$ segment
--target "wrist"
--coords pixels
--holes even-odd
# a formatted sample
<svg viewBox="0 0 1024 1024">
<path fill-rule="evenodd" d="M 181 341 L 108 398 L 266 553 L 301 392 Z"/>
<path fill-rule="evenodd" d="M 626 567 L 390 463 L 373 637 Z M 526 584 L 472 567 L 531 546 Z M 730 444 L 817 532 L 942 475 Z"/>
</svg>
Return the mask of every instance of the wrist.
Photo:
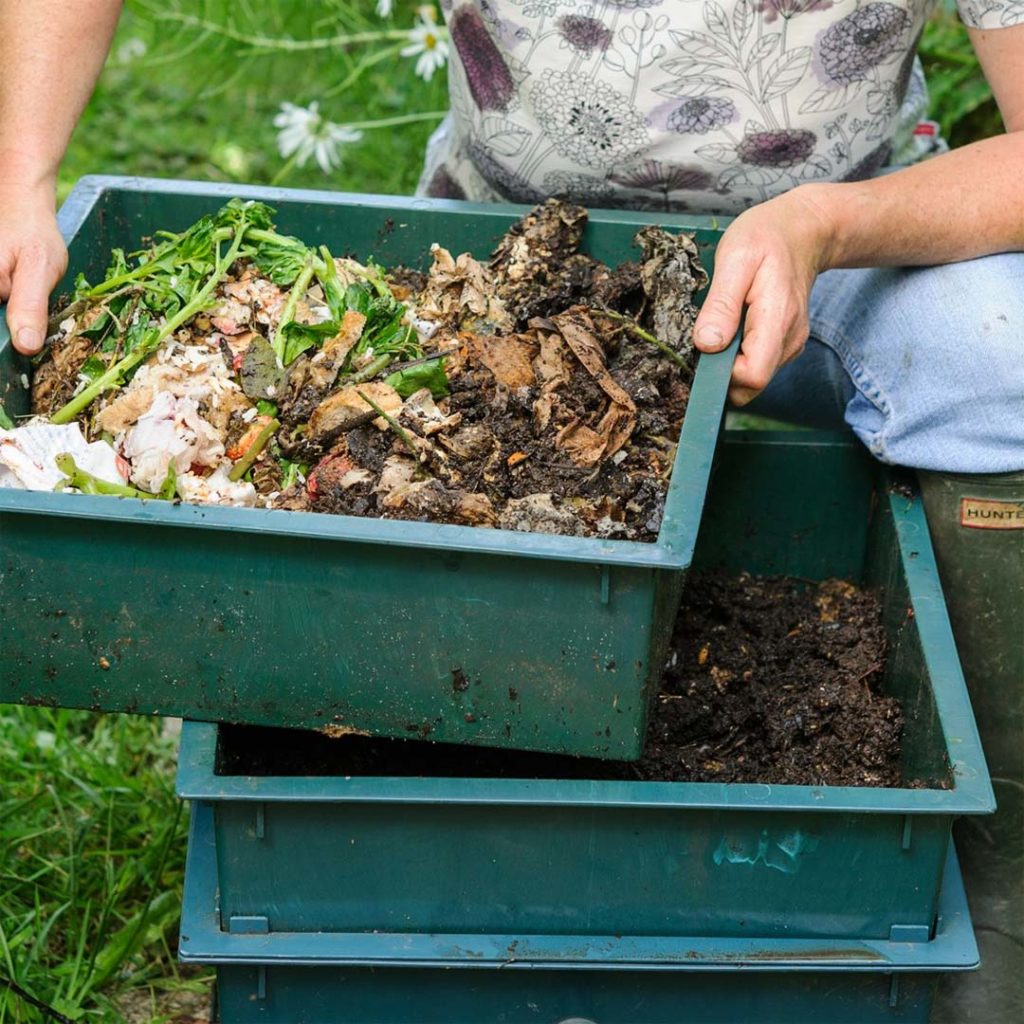
<svg viewBox="0 0 1024 1024">
<path fill-rule="evenodd" d="M 798 208 L 793 215 L 799 217 L 803 226 L 810 231 L 818 258 L 817 272 L 821 272 L 842 265 L 844 245 L 847 235 L 844 225 L 849 202 L 848 185 L 832 183 L 810 183 L 797 187 L 787 194 Z"/>
<path fill-rule="evenodd" d="M 14 195 L 27 199 L 44 201 L 55 206 L 57 166 L 48 158 L 35 155 L 27 151 L 8 148 L 0 148 L 0 192 L 7 196 Z"/>
</svg>

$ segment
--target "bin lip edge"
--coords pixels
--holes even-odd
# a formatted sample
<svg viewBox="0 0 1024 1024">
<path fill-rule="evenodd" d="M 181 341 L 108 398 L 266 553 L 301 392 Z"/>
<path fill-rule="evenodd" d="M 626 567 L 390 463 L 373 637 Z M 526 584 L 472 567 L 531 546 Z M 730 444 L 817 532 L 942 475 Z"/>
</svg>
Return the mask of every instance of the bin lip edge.
<svg viewBox="0 0 1024 1024">
<path fill-rule="evenodd" d="M 412 967 L 417 966 L 493 969 L 590 969 L 708 971 L 742 969 L 768 973 L 787 970 L 922 973 L 972 970 L 978 966 L 979 957 L 957 855 L 950 839 L 938 901 L 938 924 L 933 938 L 923 942 L 859 939 L 779 939 L 664 936 L 469 935 L 412 933 L 275 932 L 263 934 L 234 934 L 221 931 L 213 814 L 209 807 L 193 807 L 183 894 L 179 954 L 183 962 L 271 966 L 327 965 Z M 562 949 L 583 950 L 583 955 L 543 957 L 546 946 L 549 953 Z M 326 946 L 328 953 L 309 953 L 310 945 Z M 530 957 L 531 944 L 537 946 L 538 956 Z"/>
<path fill-rule="evenodd" d="M 218 182 L 145 176 L 90 174 L 79 177 L 61 208 L 70 204 L 69 215 L 76 217 L 81 209 L 85 214 L 103 192 L 116 191 L 231 198 L 238 196 L 255 199 L 272 204 L 276 201 L 303 202 L 326 205 L 348 205 L 415 210 L 432 210 L 504 217 L 518 217 L 536 205 L 530 203 L 482 202 L 442 198 L 268 186 L 239 182 Z M 663 212 L 657 211 L 658 222 L 674 228 L 721 231 L 734 220 L 734 216 Z M 587 207 L 591 222 L 597 224 L 639 224 L 638 215 L 646 211 Z M 70 221 L 76 229 L 81 222 Z"/>
<path fill-rule="evenodd" d="M 440 804 L 451 805 L 599 807 L 661 810 L 778 811 L 937 816 L 989 814 L 992 809 L 980 794 L 951 789 L 927 789 L 749 784 L 737 783 L 672 782 L 389 776 L 221 776 L 213 773 L 218 725 L 187 720 L 182 727 L 176 783 L 177 796 L 202 804 L 260 802 Z"/>
</svg>

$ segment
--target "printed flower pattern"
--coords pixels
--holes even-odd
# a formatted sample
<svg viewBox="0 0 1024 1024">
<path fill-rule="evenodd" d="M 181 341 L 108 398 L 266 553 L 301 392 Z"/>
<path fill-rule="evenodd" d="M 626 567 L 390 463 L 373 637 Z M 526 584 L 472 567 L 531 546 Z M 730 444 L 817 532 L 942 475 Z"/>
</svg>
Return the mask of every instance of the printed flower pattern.
<svg viewBox="0 0 1024 1024">
<path fill-rule="evenodd" d="M 508 109 L 515 91 L 515 82 L 508 63 L 500 50 L 488 32 L 479 13 L 471 6 L 462 6 L 450 19 L 450 38 L 460 59 L 472 98 L 480 111 Z"/>
<path fill-rule="evenodd" d="M 815 133 L 805 129 L 788 129 L 786 130 L 755 132 L 746 135 L 736 148 L 737 157 L 745 163 L 767 167 L 791 167 L 805 162 L 813 154 L 817 137 Z"/>
<path fill-rule="evenodd" d="M 565 45 L 588 57 L 595 50 L 606 51 L 612 40 L 612 31 L 601 21 L 588 15 L 564 15 L 557 20 L 558 30 Z"/>
<path fill-rule="evenodd" d="M 702 135 L 732 122 L 737 116 L 736 107 L 732 100 L 722 97 L 693 97 L 683 101 L 668 117 L 668 126 L 674 131 L 681 134 L 693 133 Z"/>
<path fill-rule="evenodd" d="M 866 5 L 825 30 L 819 42 L 818 56 L 825 73 L 834 81 L 845 85 L 864 80 L 872 70 L 888 58 L 902 52 L 903 37 L 912 23 L 907 11 L 892 3 L 880 2 Z"/>
<path fill-rule="evenodd" d="M 566 171 L 555 171 L 545 174 L 543 181 L 544 190 L 547 195 L 558 198 L 571 199 L 582 204 L 598 206 L 605 204 L 614 194 L 614 189 L 607 179 Z"/>
<path fill-rule="evenodd" d="M 915 44 L 937 0 L 441 0 L 450 35 L 451 116 L 434 136 L 421 186 L 435 194 L 532 202 L 551 194 L 600 205 L 734 213 L 808 180 L 858 180 L 876 173 L 891 160 L 905 160 L 916 152 L 911 131 L 928 111 Z M 957 0 L 964 22 L 979 29 L 1024 24 L 1024 0 Z"/>
<path fill-rule="evenodd" d="M 532 99 L 535 115 L 542 130 L 559 153 L 586 167 L 607 167 L 643 148 L 649 140 L 644 117 L 631 104 L 628 98 L 603 81 L 595 81 L 584 75 L 548 70 L 534 88 Z"/>
<path fill-rule="evenodd" d="M 756 11 L 764 15 L 765 22 L 769 24 L 780 18 L 787 20 L 808 12 L 826 10 L 832 7 L 836 0 L 755 0 L 754 6 Z"/>
</svg>

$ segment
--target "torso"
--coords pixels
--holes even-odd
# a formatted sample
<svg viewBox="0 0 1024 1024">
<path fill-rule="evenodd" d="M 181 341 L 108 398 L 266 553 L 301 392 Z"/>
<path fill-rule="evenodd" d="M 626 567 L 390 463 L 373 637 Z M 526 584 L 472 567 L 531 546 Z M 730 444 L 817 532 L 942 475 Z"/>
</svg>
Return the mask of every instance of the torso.
<svg viewBox="0 0 1024 1024">
<path fill-rule="evenodd" d="M 448 0 L 442 4 L 451 33 L 450 83 L 452 114 L 429 159 L 427 192 L 484 200 L 538 201 L 549 195 L 565 195 L 590 204 L 731 213 L 811 180 L 848 180 L 870 176 L 889 160 L 900 127 L 914 124 L 926 101 L 914 65 L 917 40 L 935 0 L 494 0 Z"/>
</svg>

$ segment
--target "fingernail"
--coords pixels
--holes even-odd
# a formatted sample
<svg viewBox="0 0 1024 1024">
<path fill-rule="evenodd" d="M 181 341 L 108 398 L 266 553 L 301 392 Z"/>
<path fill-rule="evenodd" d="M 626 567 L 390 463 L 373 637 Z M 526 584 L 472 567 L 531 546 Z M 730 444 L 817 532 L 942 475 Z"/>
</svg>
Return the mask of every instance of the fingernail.
<svg viewBox="0 0 1024 1024">
<path fill-rule="evenodd" d="M 17 337 L 20 349 L 27 354 L 34 354 L 42 347 L 43 339 L 42 334 L 37 328 L 26 327 L 19 330 Z"/>
<path fill-rule="evenodd" d="M 722 348 L 725 344 L 725 340 L 721 331 L 716 327 L 712 325 L 708 325 L 700 328 L 697 333 L 696 338 L 697 343 L 702 347 L 713 349 Z"/>
</svg>

